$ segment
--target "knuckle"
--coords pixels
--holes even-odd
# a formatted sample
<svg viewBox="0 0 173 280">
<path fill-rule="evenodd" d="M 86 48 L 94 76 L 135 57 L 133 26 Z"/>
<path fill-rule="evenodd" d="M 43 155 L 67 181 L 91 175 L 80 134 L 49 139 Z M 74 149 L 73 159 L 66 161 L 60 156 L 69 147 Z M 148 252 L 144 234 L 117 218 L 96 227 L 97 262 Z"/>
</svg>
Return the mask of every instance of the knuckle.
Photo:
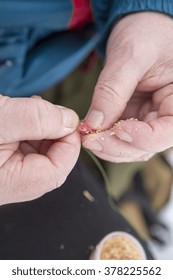
<svg viewBox="0 0 173 280">
<path fill-rule="evenodd" d="M 36 99 L 38 100 L 34 100 L 34 101 L 33 118 L 34 126 L 37 131 L 39 138 L 48 137 L 51 133 L 53 124 L 55 124 L 51 121 L 50 117 L 52 110 L 50 107 L 49 103 L 40 99 Z"/>
<path fill-rule="evenodd" d="M 20 116 L 18 116 L 18 118 L 22 126 L 22 123 L 26 125 L 27 129 L 26 130 L 26 139 L 28 140 L 30 139 L 27 139 L 29 135 L 32 135 L 33 131 L 38 135 L 42 134 L 41 133 L 40 128 L 40 123 L 39 119 L 38 110 L 36 102 L 32 102 L 34 101 L 31 99 L 27 99 L 22 102 L 23 103 L 18 104 L 18 108 L 20 112 Z"/>
<path fill-rule="evenodd" d="M 94 91 L 99 93 L 99 98 L 100 98 L 106 102 L 108 102 L 114 104 L 115 99 L 116 100 L 116 104 L 120 104 L 123 103 L 122 97 L 119 93 L 119 91 L 114 89 L 112 85 L 111 87 L 111 82 L 99 82 L 96 86 Z"/>
</svg>

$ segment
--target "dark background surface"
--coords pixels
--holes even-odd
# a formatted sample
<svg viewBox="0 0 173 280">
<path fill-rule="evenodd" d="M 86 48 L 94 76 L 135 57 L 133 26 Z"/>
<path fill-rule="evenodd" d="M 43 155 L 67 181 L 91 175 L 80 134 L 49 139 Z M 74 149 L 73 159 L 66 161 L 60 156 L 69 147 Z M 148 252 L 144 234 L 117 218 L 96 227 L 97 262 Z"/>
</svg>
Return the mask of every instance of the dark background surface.
<svg viewBox="0 0 173 280">
<path fill-rule="evenodd" d="M 91 172 L 83 162 L 79 161 L 74 169 L 69 176 L 64 185 L 36 200 L 29 202 L 0 206 L 0 260 L 17 259 L 36 259 L 40 260 L 49 259 L 67 259 L 71 260 L 76 259 L 88 259 L 92 248 L 107 234 L 113 231 L 124 231 L 130 233 L 139 239 L 136 233 L 122 216 L 111 208 L 108 202 L 103 183 L 100 178 Z M 141 240 L 149 260 L 153 258 L 147 248 L 145 243 Z M 84 191 L 88 191 L 95 200 L 91 201 L 84 196 Z"/>
</svg>

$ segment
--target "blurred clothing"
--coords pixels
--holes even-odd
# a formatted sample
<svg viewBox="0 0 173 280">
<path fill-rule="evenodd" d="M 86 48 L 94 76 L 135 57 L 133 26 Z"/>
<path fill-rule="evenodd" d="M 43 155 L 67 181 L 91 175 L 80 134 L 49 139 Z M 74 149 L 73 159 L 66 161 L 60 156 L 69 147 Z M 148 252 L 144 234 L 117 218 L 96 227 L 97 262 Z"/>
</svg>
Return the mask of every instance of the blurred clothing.
<svg viewBox="0 0 173 280">
<path fill-rule="evenodd" d="M 40 92 L 60 81 L 83 61 L 93 49 L 97 49 L 100 54 L 104 55 L 107 38 L 113 24 L 124 16 L 131 13 L 145 11 L 157 11 L 173 16 L 173 2 L 168 0 L 111 0 L 107 1 L 103 0 L 62 0 L 0 0 L 0 92 L 6 95 L 13 96 L 29 96 Z"/>
</svg>

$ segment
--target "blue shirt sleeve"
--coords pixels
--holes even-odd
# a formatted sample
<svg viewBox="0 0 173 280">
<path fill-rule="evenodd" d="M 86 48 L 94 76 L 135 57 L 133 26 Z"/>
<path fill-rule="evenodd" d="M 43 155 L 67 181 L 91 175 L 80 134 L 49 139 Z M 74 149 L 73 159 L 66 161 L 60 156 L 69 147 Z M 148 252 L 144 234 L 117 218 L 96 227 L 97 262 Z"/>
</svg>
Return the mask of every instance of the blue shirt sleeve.
<svg viewBox="0 0 173 280">
<path fill-rule="evenodd" d="M 113 25 L 124 16 L 128 14 L 146 11 L 154 11 L 164 13 L 173 17 L 173 0 L 91 0 L 93 15 L 94 17 L 93 30 L 86 29 L 82 32 L 77 30 L 71 31 L 64 30 L 63 26 L 67 23 L 72 11 L 71 0 L 66 0 L 62 1 L 58 0 L 44 1 L 37 0 L 31 1 L 22 0 L 20 1 L 4 0 L 0 2 L 0 92 L 12 96 L 28 96 L 42 91 L 63 79 L 69 73 L 93 50 L 97 48 L 98 52 L 103 56 L 105 55 L 106 43 L 110 32 Z M 10 4 L 16 2 L 13 6 Z"/>
<path fill-rule="evenodd" d="M 112 26 L 114 24 L 124 16 L 133 13 L 148 11 L 158 12 L 166 14 L 170 16 L 173 16 L 173 1 L 171 0 L 120 0 L 102 1 L 98 1 L 94 0 L 92 1 L 93 7 L 97 8 L 94 10 L 98 11 L 100 11 L 95 14 L 96 19 L 97 29 L 99 33 L 102 33 L 102 39 L 98 45 L 97 49 L 101 56 L 105 56 L 106 43 Z M 107 2 L 109 2 L 109 7 L 107 6 Z M 100 7 L 98 6 L 98 2 L 101 2 L 99 3 Z"/>
</svg>

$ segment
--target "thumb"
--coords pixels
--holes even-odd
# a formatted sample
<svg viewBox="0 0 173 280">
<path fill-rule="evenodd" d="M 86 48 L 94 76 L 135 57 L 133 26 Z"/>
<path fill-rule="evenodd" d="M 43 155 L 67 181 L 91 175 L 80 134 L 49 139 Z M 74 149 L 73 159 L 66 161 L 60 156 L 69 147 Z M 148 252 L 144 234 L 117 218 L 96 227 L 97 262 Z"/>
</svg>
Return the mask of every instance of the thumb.
<svg viewBox="0 0 173 280">
<path fill-rule="evenodd" d="M 129 100 L 136 88 L 139 80 L 139 76 L 137 68 L 130 62 L 127 64 L 122 65 L 121 58 L 113 64 L 109 59 L 105 65 L 104 69 L 101 73 L 95 88 L 90 108 L 85 119 L 86 119 L 87 124 L 91 127 L 95 129 L 107 129 L 113 125 L 119 118 L 122 114 Z"/>
</svg>

